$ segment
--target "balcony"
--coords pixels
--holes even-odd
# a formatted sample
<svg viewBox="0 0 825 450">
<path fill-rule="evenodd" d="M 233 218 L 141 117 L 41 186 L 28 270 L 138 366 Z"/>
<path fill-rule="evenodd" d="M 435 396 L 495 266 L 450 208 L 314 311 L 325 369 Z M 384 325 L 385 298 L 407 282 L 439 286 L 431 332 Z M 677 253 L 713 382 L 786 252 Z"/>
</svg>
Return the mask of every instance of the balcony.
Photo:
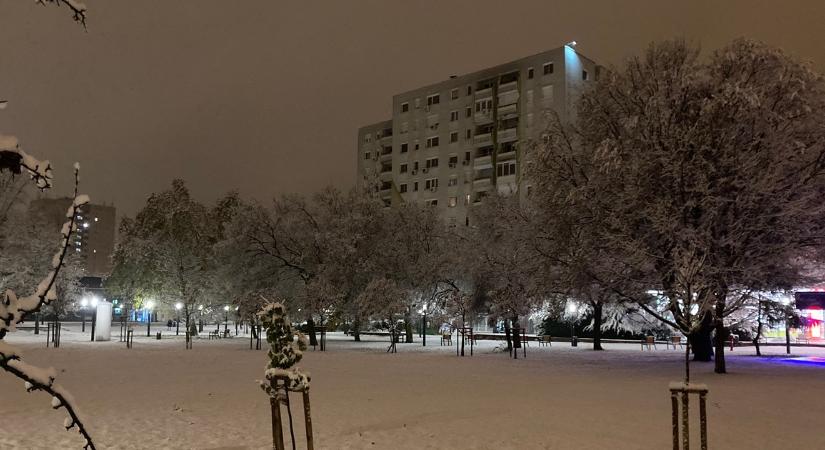
<svg viewBox="0 0 825 450">
<path fill-rule="evenodd" d="M 492 122 L 493 118 L 492 117 L 492 112 L 490 111 L 481 111 L 479 112 L 475 112 L 474 117 L 474 121 L 479 124 L 488 123 Z"/>
<path fill-rule="evenodd" d="M 511 129 L 500 130 L 497 135 L 498 141 L 503 142 L 515 141 L 517 138 L 517 128 L 509 128 Z"/>
<path fill-rule="evenodd" d="M 473 181 L 473 189 L 477 191 L 488 190 L 492 185 L 491 177 L 489 176 L 483 178 L 475 178 Z"/>
<path fill-rule="evenodd" d="M 519 99 L 519 92 L 515 90 L 510 91 L 499 93 L 498 98 L 498 105 L 506 105 L 510 104 L 517 103 Z"/>
<path fill-rule="evenodd" d="M 474 161 L 474 169 L 478 170 L 492 167 L 491 155 L 486 155 L 488 156 L 476 157 Z"/>
<path fill-rule="evenodd" d="M 488 133 L 479 134 L 475 135 L 473 139 L 474 141 L 474 145 L 479 146 L 492 145 L 492 134 L 488 132 Z"/>
<path fill-rule="evenodd" d="M 518 114 L 518 107 L 516 103 L 506 105 L 498 107 L 498 114 L 501 119 L 505 119 L 509 117 L 514 116 Z"/>
<path fill-rule="evenodd" d="M 492 87 L 487 87 L 485 88 L 476 90 L 475 94 L 475 98 L 478 100 L 483 98 L 486 97 L 490 97 L 492 94 Z"/>
<path fill-rule="evenodd" d="M 500 92 L 504 92 L 509 91 L 516 90 L 518 86 L 518 82 L 516 80 L 512 81 L 500 84 L 498 88 Z"/>
<path fill-rule="evenodd" d="M 516 150 L 513 148 L 509 149 L 500 149 L 498 155 L 497 160 L 500 162 L 506 160 L 514 159 L 516 156 Z"/>
</svg>

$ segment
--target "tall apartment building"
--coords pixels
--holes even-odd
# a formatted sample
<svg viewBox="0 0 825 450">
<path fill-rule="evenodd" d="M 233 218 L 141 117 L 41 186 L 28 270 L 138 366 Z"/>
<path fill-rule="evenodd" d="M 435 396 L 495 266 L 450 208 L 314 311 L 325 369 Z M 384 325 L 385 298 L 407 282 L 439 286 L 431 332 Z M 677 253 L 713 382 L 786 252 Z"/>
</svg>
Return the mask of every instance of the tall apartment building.
<svg viewBox="0 0 825 450">
<path fill-rule="evenodd" d="M 114 246 L 116 219 L 116 210 L 114 206 L 94 204 L 87 204 L 81 208 L 76 217 L 78 228 L 77 232 L 72 238 L 72 244 L 75 253 L 80 254 L 87 277 L 105 278 L 111 271 Z M 31 201 L 30 207 L 33 213 L 38 215 L 43 221 L 54 225 L 55 230 L 59 230 L 66 219 L 65 215 L 72 202 L 71 198 L 42 198 Z"/>
<path fill-rule="evenodd" d="M 539 137 L 546 123 L 544 111 L 555 110 L 564 121 L 572 118 L 575 99 L 585 84 L 596 78 L 599 65 L 579 53 L 570 44 L 559 48 L 461 76 L 452 76 L 447 80 L 393 96 L 392 119 L 363 127 L 358 130 L 357 165 L 359 183 L 377 183 L 381 197 L 388 206 L 406 202 L 416 202 L 436 206 L 450 224 L 468 224 L 470 209 L 493 190 L 524 195 L 529 188 L 522 180 L 522 163 L 528 142 Z"/>
</svg>

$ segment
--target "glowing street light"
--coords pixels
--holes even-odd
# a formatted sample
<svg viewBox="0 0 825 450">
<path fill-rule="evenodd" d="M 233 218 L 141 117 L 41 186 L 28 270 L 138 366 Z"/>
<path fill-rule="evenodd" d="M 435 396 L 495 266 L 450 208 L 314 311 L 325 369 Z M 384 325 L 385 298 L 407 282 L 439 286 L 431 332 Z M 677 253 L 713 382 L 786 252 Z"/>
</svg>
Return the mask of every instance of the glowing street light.
<svg viewBox="0 0 825 450">
<path fill-rule="evenodd" d="M 224 335 L 227 336 L 228 336 L 228 314 L 229 306 L 227 305 L 223 308 L 225 312 Z"/>
<path fill-rule="evenodd" d="M 180 310 L 182 309 L 183 305 L 182 303 L 178 302 L 174 305 L 174 306 L 177 312 L 176 323 L 176 336 L 179 335 Z"/>
<path fill-rule="evenodd" d="M 155 302 L 152 300 L 147 300 L 147 301 L 144 306 L 148 314 L 147 315 L 147 337 L 149 337 L 151 333 L 150 327 L 151 327 L 152 314 L 152 310 L 155 306 Z"/>
<path fill-rule="evenodd" d="M 578 305 L 572 301 L 568 303 L 567 309 L 571 316 L 571 346 L 576 348 L 577 344 L 577 339 L 575 335 L 575 326 L 576 318 L 575 316 L 578 312 Z"/>
</svg>

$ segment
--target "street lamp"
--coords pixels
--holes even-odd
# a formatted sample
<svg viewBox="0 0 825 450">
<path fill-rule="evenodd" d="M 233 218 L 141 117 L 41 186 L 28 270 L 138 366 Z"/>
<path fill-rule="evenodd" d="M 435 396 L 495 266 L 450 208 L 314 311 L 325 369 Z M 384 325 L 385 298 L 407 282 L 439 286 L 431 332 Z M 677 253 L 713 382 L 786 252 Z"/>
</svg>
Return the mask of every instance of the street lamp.
<svg viewBox="0 0 825 450">
<path fill-rule="evenodd" d="M 80 303 L 81 307 L 82 327 L 82 332 L 85 332 L 86 307 L 87 307 L 89 303 L 88 299 L 84 297 L 85 298 L 82 298 Z"/>
<path fill-rule="evenodd" d="M 175 308 L 177 312 L 176 323 L 176 336 L 179 335 L 179 331 L 180 311 L 183 307 L 182 303 L 179 302 L 175 304 Z"/>
<path fill-rule="evenodd" d="M 229 306 L 227 305 L 223 308 L 225 312 L 225 321 L 224 326 L 225 324 L 224 331 L 224 335 L 227 335 L 228 333 L 228 314 Z"/>
<path fill-rule="evenodd" d="M 578 306 L 573 302 L 568 303 L 568 311 L 571 315 L 571 346 L 577 346 L 577 340 L 575 336 L 575 325 L 576 315 L 578 311 Z"/>
<path fill-rule="evenodd" d="M 147 336 L 148 338 L 151 334 L 151 329 L 150 331 L 152 316 L 151 318 L 152 311 L 151 311 L 154 306 L 155 305 L 153 300 L 148 300 L 145 305 L 145 308 L 148 313 L 147 316 Z"/>
<path fill-rule="evenodd" d="M 422 346 L 426 346 L 427 316 L 427 304 L 422 305 Z"/>
<path fill-rule="evenodd" d="M 198 332 L 202 332 L 203 330 L 203 321 L 202 317 L 203 305 L 199 305 L 198 308 Z"/>
</svg>

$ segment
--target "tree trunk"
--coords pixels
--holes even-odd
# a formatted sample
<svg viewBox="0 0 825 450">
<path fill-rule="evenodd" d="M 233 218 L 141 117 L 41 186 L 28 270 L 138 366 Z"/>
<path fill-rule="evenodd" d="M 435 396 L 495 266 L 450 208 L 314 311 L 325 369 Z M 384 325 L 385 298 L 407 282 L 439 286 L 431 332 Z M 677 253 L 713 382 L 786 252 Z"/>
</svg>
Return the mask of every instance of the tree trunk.
<svg viewBox="0 0 825 450">
<path fill-rule="evenodd" d="M 706 313 L 698 330 L 693 331 L 687 336 L 694 356 L 693 360 L 707 362 L 711 361 L 713 354 L 713 345 L 711 339 L 711 334 L 713 329 L 710 314 Z"/>
<path fill-rule="evenodd" d="M 599 351 L 603 349 L 601 345 L 601 337 L 602 333 L 601 329 L 602 323 L 602 317 L 603 303 L 600 301 L 598 301 L 593 304 L 593 318 L 594 322 L 593 331 L 593 350 Z"/>
<path fill-rule="evenodd" d="M 411 315 L 410 309 L 408 308 L 405 313 L 404 319 L 405 333 L 405 343 L 413 343 L 413 333 Z"/>
<path fill-rule="evenodd" d="M 717 373 L 722 374 L 726 373 L 725 354 L 725 345 L 730 335 L 730 332 L 728 328 L 724 326 L 723 313 L 726 306 L 725 294 L 721 293 L 717 299 L 716 304 L 716 312 L 715 323 L 716 339 L 715 344 L 716 350 L 714 371 Z"/>
<path fill-rule="evenodd" d="M 314 347 L 318 345 L 315 329 L 315 324 L 313 318 L 310 316 L 307 320 L 307 324 L 309 336 L 309 344 Z"/>
<path fill-rule="evenodd" d="M 508 351 L 512 351 L 513 348 L 512 343 L 510 331 L 510 325 L 509 321 L 506 317 L 504 320 L 505 332 L 505 337 L 507 344 Z"/>
<path fill-rule="evenodd" d="M 757 321 L 757 329 L 753 343 L 755 347 L 757 356 L 762 356 L 759 342 L 761 338 L 763 322 L 762 321 L 762 301 L 758 302 Z"/>
<path fill-rule="evenodd" d="M 359 342 L 360 342 L 360 319 L 356 318 L 353 322 L 352 329 L 352 334 L 354 338 L 354 341 Z"/>
</svg>

